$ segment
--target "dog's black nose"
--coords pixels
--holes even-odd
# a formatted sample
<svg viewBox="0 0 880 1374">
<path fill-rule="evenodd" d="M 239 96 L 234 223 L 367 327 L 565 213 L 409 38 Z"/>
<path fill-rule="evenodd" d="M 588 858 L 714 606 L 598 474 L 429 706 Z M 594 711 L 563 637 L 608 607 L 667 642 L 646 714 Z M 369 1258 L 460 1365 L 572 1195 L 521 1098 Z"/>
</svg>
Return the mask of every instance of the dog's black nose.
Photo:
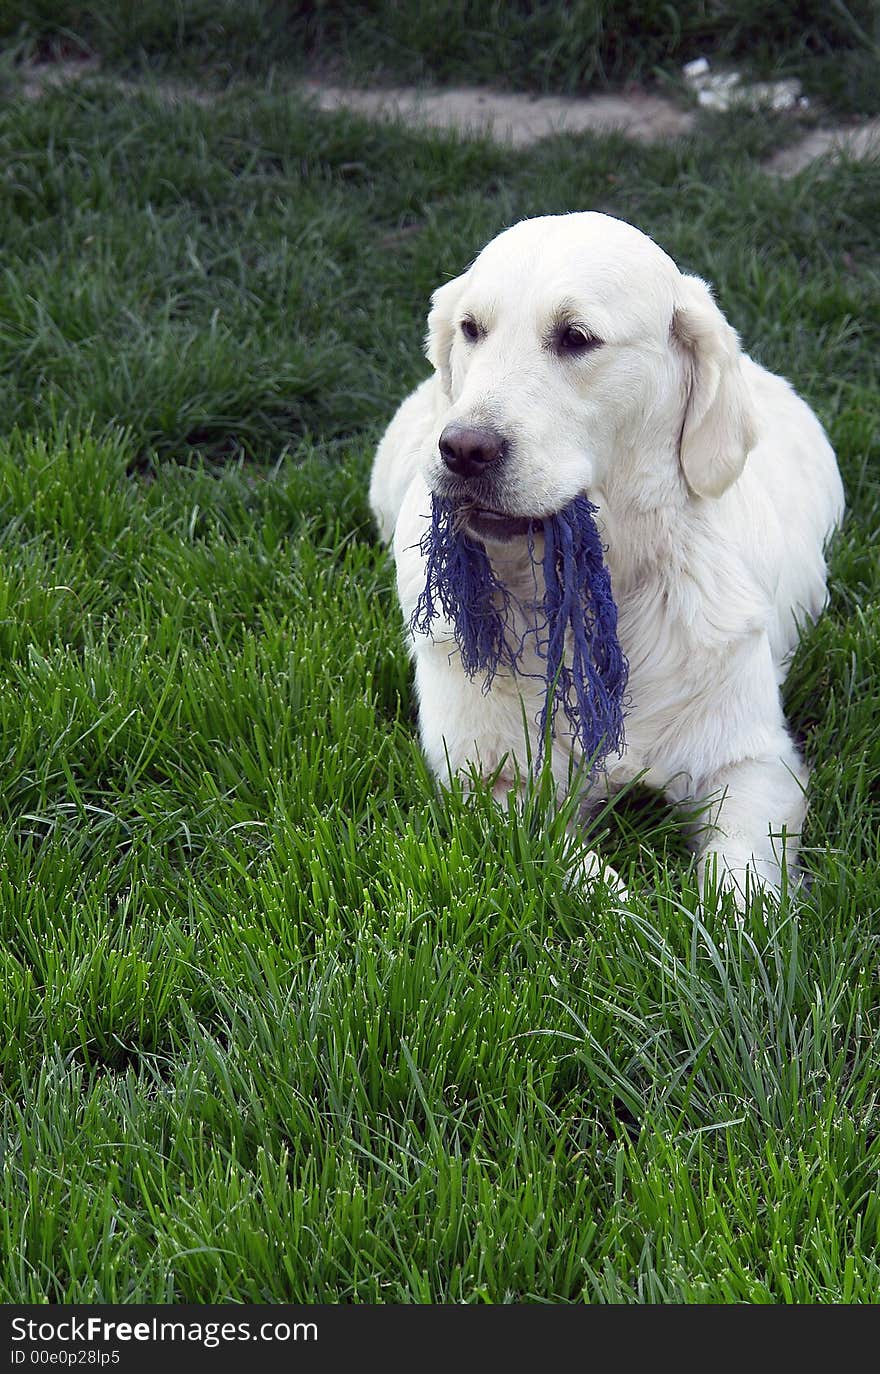
<svg viewBox="0 0 880 1374">
<path fill-rule="evenodd" d="M 488 468 L 502 457 L 505 446 L 504 437 L 492 428 L 461 425 L 453 422 L 445 427 L 439 438 L 439 450 L 445 466 L 460 477 L 469 478 L 483 475 Z"/>
</svg>

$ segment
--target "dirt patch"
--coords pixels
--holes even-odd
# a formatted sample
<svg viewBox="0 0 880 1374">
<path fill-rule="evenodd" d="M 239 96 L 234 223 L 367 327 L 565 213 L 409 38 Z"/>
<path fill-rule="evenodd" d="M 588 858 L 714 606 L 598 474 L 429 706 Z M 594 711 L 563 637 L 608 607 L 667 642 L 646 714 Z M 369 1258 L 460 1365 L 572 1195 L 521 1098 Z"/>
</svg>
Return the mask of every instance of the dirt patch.
<svg viewBox="0 0 880 1374">
<path fill-rule="evenodd" d="M 309 80 L 300 87 L 317 108 L 327 111 L 349 110 L 370 118 L 397 120 L 409 126 L 453 130 L 464 136 L 482 136 L 516 147 L 527 146 L 554 134 L 617 131 L 642 142 L 667 140 L 686 134 L 694 127 L 695 113 L 661 96 L 637 88 L 622 93 L 579 97 L 534 96 L 475 88 L 436 90 L 407 87 L 380 89 L 347 88 Z M 790 178 L 822 156 L 860 158 L 880 154 L 880 119 L 856 127 L 834 126 L 819 128 L 765 160 L 764 169 L 771 177 Z M 764 87 L 744 87 L 747 97 L 763 96 Z"/>
<path fill-rule="evenodd" d="M 96 57 L 78 58 L 25 64 L 20 70 L 20 93 L 25 99 L 34 100 L 41 98 L 47 91 L 88 81 L 93 78 L 98 78 L 111 85 L 113 90 L 123 96 L 137 96 L 150 92 L 166 105 L 174 106 L 189 102 L 204 106 L 214 104 L 218 93 L 192 83 L 165 79 L 134 79 L 106 76 L 101 71 L 100 60 Z"/>
<path fill-rule="evenodd" d="M 410 88 L 365 89 L 339 87 L 311 81 L 301 87 L 319 109 L 327 111 L 346 109 L 374 118 L 399 120 L 408 125 L 447 129 L 465 134 L 485 136 L 513 146 L 525 146 L 554 134 L 619 131 L 637 140 L 654 141 L 675 137 L 690 130 L 695 116 L 665 98 L 637 89 L 620 94 L 579 97 L 536 96 L 499 92 L 483 88 L 459 88 L 439 91 Z"/>
<path fill-rule="evenodd" d="M 600 133 L 619 132 L 638 141 L 653 142 L 677 138 L 693 129 L 696 113 L 660 95 L 635 87 L 620 93 L 577 97 L 536 96 L 477 87 L 442 90 L 407 87 L 371 89 L 343 87 L 312 80 L 295 85 L 320 111 L 348 110 L 372 118 L 400 121 L 408 126 L 452 130 L 464 136 L 483 136 L 514 147 L 524 147 L 556 134 L 591 132 Z M 38 99 L 48 90 L 100 77 L 125 97 L 150 91 L 170 106 L 191 102 L 204 106 L 215 103 L 220 93 L 190 82 L 102 77 L 99 58 L 75 58 L 29 64 L 20 69 L 20 92 L 25 99 Z M 857 126 L 828 126 L 815 129 L 795 143 L 774 153 L 763 165 L 768 175 L 790 178 L 819 158 L 843 156 L 854 158 L 880 156 L 880 118 Z"/>
<path fill-rule="evenodd" d="M 765 164 L 765 169 L 768 173 L 783 178 L 792 177 L 819 158 L 830 155 L 835 157 L 844 156 L 857 159 L 880 155 L 880 118 L 854 128 L 831 127 L 815 129 L 798 142 L 774 154 Z"/>
<path fill-rule="evenodd" d="M 78 57 L 51 61 L 27 63 L 19 69 L 21 83 L 19 89 L 22 96 L 26 99 L 39 99 L 47 90 L 68 85 L 94 75 L 99 71 L 100 64 L 98 58 L 85 58 Z"/>
</svg>

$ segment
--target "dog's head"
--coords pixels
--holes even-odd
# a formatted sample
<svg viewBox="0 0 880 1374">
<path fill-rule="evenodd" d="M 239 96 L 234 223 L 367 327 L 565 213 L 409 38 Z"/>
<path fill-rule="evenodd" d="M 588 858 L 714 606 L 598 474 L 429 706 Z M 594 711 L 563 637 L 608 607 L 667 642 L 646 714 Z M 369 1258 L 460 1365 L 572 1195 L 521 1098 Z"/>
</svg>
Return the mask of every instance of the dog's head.
<svg viewBox="0 0 880 1374">
<path fill-rule="evenodd" d="M 660 248 L 634 227 L 596 212 L 524 220 L 491 241 L 466 273 L 435 291 L 428 321 L 427 351 L 449 404 L 427 476 L 434 493 L 458 506 L 467 525 L 479 538 L 503 541 L 524 533 L 533 521 L 557 513 L 580 494 L 601 498 L 615 488 L 645 504 L 663 504 L 676 493 L 705 498 L 719 497 L 740 474 L 755 439 L 738 339 L 700 279 L 684 275 Z"/>
</svg>

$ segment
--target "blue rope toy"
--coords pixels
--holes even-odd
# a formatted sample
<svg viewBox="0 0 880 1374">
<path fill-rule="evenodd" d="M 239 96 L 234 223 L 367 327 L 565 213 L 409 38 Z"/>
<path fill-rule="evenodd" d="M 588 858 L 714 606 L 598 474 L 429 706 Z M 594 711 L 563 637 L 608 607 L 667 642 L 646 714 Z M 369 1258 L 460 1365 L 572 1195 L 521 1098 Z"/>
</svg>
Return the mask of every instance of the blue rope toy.
<svg viewBox="0 0 880 1374">
<path fill-rule="evenodd" d="M 546 627 L 535 637 L 535 651 L 544 662 L 546 696 L 539 720 L 541 749 L 548 730 L 552 733 L 559 706 L 594 775 L 610 752 L 621 753 L 624 745 L 624 696 L 629 668 L 617 637 L 617 611 L 594 517 L 598 509 L 581 495 L 555 515 L 534 523 L 543 528 L 543 602 L 522 609 L 543 611 Z M 426 584 L 411 619 L 412 631 L 426 635 L 441 614 L 452 623 L 464 670 L 470 678 L 485 673 L 484 691 L 489 689 L 499 668 L 514 674 L 521 670 L 525 640 L 533 630 L 510 642 L 513 596 L 498 578 L 483 545 L 470 537 L 462 527 L 461 516 L 453 504 L 433 495 L 431 522 L 419 545 L 426 562 Z M 535 565 L 534 537 L 530 534 L 528 548 Z M 572 652 L 566 663 L 566 643 Z"/>
</svg>

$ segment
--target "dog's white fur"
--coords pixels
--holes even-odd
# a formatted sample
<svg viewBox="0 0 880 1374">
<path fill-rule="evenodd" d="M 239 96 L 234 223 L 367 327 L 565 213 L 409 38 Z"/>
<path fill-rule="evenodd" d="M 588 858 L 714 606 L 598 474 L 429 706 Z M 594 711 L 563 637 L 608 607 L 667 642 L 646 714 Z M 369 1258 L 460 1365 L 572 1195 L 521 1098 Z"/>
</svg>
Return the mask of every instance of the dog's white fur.
<svg viewBox="0 0 880 1374">
<path fill-rule="evenodd" d="M 492 240 L 468 270 L 433 293 L 426 350 L 435 372 L 401 404 L 377 450 L 369 498 L 382 535 L 393 544 L 400 602 L 407 626 L 426 580 L 419 544 L 429 516 L 431 491 L 449 478 L 438 453 L 438 436 L 450 421 L 495 427 L 511 445 L 499 488 L 506 513 L 537 517 L 556 512 L 582 492 L 595 504 L 619 614 L 619 636 L 630 666 L 625 754 L 608 759 L 600 793 L 640 775 L 674 802 L 703 810 L 694 836 L 702 875 L 713 874 L 742 901 L 751 883 L 778 890 L 784 858 L 793 859 L 805 810 L 806 769 L 784 720 L 779 691 L 802 621 L 819 613 L 826 599 L 825 542 L 842 517 L 844 498 L 835 457 L 818 419 L 787 383 L 746 356 L 703 280 L 683 274 L 660 248 L 634 227 L 596 212 L 524 220 Z M 517 786 L 523 770 L 525 720 L 534 758 L 543 685 L 526 676 L 496 676 L 489 691 L 461 669 L 451 626 L 435 623 L 433 636 L 411 635 L 424 752 L 438 778 L 476 768 L 497 778 L 498 793 Z M 525 539 L 485 542 L 496 572 L 534 601 L 534 577 Z M 562 317 L 603 342 L 580 357 L 560 357 L 547 346 L 548 330 Z M 560 731 L 553 744 L 552 767 L 559 784 L 571 778 L 571 737 Z M 476 343 L 464 337 L 463 318 L 480 326 Z"/>
</svg>

